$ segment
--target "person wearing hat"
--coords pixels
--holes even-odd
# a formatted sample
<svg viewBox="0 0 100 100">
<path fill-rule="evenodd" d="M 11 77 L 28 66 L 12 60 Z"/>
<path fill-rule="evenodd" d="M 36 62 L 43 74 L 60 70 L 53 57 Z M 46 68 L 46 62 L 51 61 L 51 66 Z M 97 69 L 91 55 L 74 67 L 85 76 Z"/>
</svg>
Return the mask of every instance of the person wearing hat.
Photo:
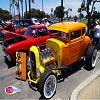
<svg viewBox="0 0 100 100">
<path fill-rule="evenodd" d="M 44 25 L 47 27 L 50 25 L 47 18 L 44 18 Z"/>
<path fill-rule="evenodd" d="M 93 44 L 94 46 L 98 47 L 99 43 L 100 35 L 100 21 L 98 19 L 96 22 L 96 25 L 94 29 L 94 33 Z"/>
</svg>

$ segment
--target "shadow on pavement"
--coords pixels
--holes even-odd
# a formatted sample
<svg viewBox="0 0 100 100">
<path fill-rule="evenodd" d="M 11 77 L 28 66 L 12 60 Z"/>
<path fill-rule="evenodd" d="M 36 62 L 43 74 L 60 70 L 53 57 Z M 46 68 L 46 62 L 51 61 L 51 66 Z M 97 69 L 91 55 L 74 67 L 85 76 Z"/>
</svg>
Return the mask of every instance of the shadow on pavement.
<svg viewBox="0 0 100 100">
<path fill-rule="evenodd" d="M 16 65 L 16 61 L 10 61 L 5 57 L 4 56 L 4 60 L 8 67 L 9 68 L 14 67 Z"/>
<path fill-rule="evenodd" d="M 58 83 L 64 81 L 64 79 L 73 74 L 80 70 L 81 70 L 82 67 L 84 67 L 85 63 L 83 60 L 81 60 L 72 65 L 68 68 L 66 66 L 67 69 L 66 70 L 62 70 L 62 74 L 63 73 L 58 79 Z"/>
</svg>

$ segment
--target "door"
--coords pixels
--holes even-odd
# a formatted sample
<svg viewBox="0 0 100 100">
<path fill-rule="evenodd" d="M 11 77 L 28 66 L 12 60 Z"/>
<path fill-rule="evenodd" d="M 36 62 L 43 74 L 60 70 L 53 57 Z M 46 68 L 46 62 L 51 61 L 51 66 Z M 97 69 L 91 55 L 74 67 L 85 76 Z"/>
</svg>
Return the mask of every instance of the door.
<svg viewBox="0 0 100 100">
<path fill-rule="evenodd" d="M 80 41 L 81 43 L 81 30 L 82 29 L 71 32 L 70 37 L 70 59 L 69 57 L 70 61 L 70 65 L 71 64 L 79 60 L 81 55 L 80 54 L 81 46 Z"/>
</svg>

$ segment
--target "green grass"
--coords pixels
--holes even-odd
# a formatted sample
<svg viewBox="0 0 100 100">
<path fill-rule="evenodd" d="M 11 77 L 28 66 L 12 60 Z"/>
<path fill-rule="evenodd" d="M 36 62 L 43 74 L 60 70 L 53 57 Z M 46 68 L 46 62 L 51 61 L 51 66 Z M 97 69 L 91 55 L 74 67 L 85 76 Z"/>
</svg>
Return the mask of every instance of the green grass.
<svg viewBox="0 0 100 100">
<path fill-rule="evenodd" d="M 89 21 L 86 20 L 82 20 L 80 21 L 85 24 Z"/>
</svg>

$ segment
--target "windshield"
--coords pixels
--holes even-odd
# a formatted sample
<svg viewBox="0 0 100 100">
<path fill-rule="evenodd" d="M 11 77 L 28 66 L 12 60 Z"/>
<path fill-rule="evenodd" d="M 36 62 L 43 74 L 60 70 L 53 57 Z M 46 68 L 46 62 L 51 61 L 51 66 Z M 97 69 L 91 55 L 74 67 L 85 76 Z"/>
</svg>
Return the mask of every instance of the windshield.
<svg viewBox="0 0 100 100">
<path fill-rule="evenodd" d="M 35 33 L 35 28 L 29 28 L 31 27 L 27 28 L 26 33 L 25 31 L 24 36 L 31 37 L 33 37 Z"/>
<path fill-rule="evenodd" d="M 63 41 L 63 42 L 65 41 L 66 42 L 68 41 L 68 33 L 62 32 L 62 31 L 57 31 L 57 30 L 49 30 L 50 31 L 51 37 L 54 37 L 61 40 L 61 41 Z M 65 40 L 63 41 L 63 40 Z"/>
</svg>

